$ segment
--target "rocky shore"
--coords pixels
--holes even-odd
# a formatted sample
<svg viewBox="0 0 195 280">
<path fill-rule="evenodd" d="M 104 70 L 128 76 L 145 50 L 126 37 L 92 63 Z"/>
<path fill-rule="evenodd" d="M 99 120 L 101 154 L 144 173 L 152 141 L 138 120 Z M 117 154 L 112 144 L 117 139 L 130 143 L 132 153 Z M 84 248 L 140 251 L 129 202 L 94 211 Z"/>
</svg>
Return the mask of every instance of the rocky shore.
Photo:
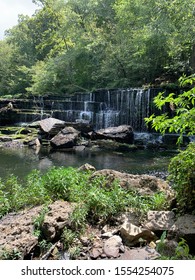
<svg viewBox="0 0 195 280">
<path fill-rule="evenodd" d="M 106 177 L 109 183 L 116 179 L 118 180 L 121 188 L 131 188 L 136 190 L 140 195 L 146 195 L 153 196 L 156 192 L 161 192 L 166 196 L 167 204 L 167 210 L 149 211 L 144 217 L 137 211 L 128 210 L 122 214 L 114 216 L 112 223 L 104 224 L 86 224 L 85 231 L 77 238 L 75 238 L 69 251 L 64 245 L 62 235 L 71 230 L 70 216 L 76 205 L 67 201 L 58 200 L 48 205 L 47 213 L 45 212 L 39 229 L 41 232 L 44 243 L 40 243 L 40 238 L 36 235 L 35 220 L 43 214 L 44 206 L 38 206 L 15 213 L 9 213 L 0 219 L 0 253 L 1 259 L 82 259 L 90 260 L 103 259 L 118 259 L 122 260 L 129 259 L 156 259 L 160 257 L 159 246 L 163 247 L 164 253 L 171 257 L 175 255 L 178 247 L 182 238 L 186 241 L 190 249 L 190 253 L 194 254 L 195 250 L 194 244 L 195 232 L 195 216 L 186 214 L 178 217 L 175 211 L 175 195 L 173 191 L 166 181 L 153 176 L 145 175 L 134 175 L 107 169 L 96 171 L 94 167 L 86 164 L 78 169 L 83 171 L 92 170 L 92 177 L 101 176 Z M 69 124 L 57 119 L 52 118 L 48 118 L 24 127 L 10 132 L 6 134 L 6 128 L 1 130 L 0 140 L 3 147 L 22 147 L 24 144 L 38 151 L 41 145 L 46 145 L 51 149 L 70 150 L 68 149 L 82 150 L 86 147 L 119 151 L 129 151 L 140 148 L 145 148 L 145 144 L 143 139 L 136 139 L 132 127 L 123 125 L 121 126 L 93 131 L 88 123 L 73 123 Z M 165 144 L 160 141 L 156 141 L 151 148 L 166 148 Z M 162 238 L 163 234 L 167 236 Z"/>
<path fill-rule="evenodd" d="M 163 249 L 170 257 L 174 256 L 178 243 L 181 238 L 185 239 L 189 246 L 191 251 L 194 252 L 195 224 L 195 216 L 191 215 L 186 215 L 178 217 L 175 215 L 173 207 L 175 195 L 168 184 L 164 181 L 154 176 L 144 175 L 133 175 L 112 170 L 101 170 L 97 171 L 91 166 L 87 164 L 79 168 L 82 170 L 94 170 L 91 176 L 106 176 L 109 182 L 117 178 L 122 188 L 132 186 L 142 194 L 154 195 L 158 191 L 163 192 L 166 196 L 170 210 L 162 211 L 148 211 L 147 215 L 143 217 L 139 216 L 137 211 L 130 210 L 115 216 L 112 223 L 92 225 L 87 224 L 84 232 L 72 242 L 71 248 L 68 252 L 64 246 L 62 234 L 71 228 L 70 216 L 77 204 L 61 200 L 56 201 L 50 204 L 47 211 L 44 216 L 40 228 L 45 244 L 40 245 L 39 237 L 36 234 L 35 221 L 43 212 L 44 206 L 39 206 L 24 210 L 17 213 L 11 213 L 3 217 L 0 221 L 0 256 L 6 256 L 13 257 L 13 255 L 19 259 L 72 259 L 83 260 L 110 259 L 130 260 L 137 259 L 141 260 L 152 259 L 157 259 L 161 256 L 158 251 L 158 247 L 163 241 Z M 166 231 L 166 237 L 162 241 L 161 237 Z"/>
<path fill-rule="evenodd" d="M 123 125 L 116 127 L 109 127 L 104 129 L 94 130 L 90 123 L 82 121 L 68 123 L 59 119 L 49 117 L 33 123 L 20 124 L 20 126 L 4 126 L 0 127 L 0 146 L 4 147 L 28 146 L 36 149 L 42 145 L 50 148 L 54 150 L 77 150 L 81 151 L 87 148 L 97 149 L 98 148 L 110 151 L 123 152 L 129 152 L 138 149 L 175 149 L 178 136 L 174 134 L 161 136 L 162 135 L 147 133 L 136 133 L 130 125 Z M 186 146 L 190 141 L 189 137 L 184 137 L 184 141 L 183 145 Z"/>
</svg>

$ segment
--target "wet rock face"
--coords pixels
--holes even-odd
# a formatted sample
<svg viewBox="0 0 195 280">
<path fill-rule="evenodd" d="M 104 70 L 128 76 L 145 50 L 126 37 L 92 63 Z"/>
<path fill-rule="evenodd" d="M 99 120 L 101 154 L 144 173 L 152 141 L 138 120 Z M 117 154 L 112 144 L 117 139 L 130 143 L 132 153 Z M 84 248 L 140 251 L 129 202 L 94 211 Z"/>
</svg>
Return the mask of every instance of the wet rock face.
<svg viewBox="0 0 195 280">
<path fill-rule="evenodd" d="M 40 121 L 40 124 L 39 122 L 41 132 L 49 135 L 52 136 L 56 135 L 59 131 L 65 127 L 65 122 L 61 120 L 53 118 L 47 118 L 45 119 Z"/>
<path fill-rule="evenodd" d="M 52 147 L 57 148 L 73 148 L 75 146 L 78 139 L 80 132 L 75 129 L 71 127 L 66 127 L 55 136 L 51 139 L 50 143 Z"/>
<path fill-rule="evenodd" d="M 94 138 L 97 139 L 106 139 L 115 140 L 115 141 L 124 143 L 133 144 L 134 139 L 133 130 L 131 126 L 125 125 L 120 125 L 122 126 L 115 127 L 111 127 L 104 129 L 97 130 L 93 135 Z"/>
</svg>

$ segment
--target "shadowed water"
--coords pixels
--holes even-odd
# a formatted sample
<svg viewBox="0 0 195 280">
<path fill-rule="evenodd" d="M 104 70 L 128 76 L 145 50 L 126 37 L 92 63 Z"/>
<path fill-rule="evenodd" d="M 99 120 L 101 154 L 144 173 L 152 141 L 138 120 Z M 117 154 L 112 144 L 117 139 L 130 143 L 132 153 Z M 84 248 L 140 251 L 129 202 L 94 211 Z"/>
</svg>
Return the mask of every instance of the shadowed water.
<svg viewBox="0 0 195 280">
<path fill-rule="evenodd" d="M 134 174 L 143 174 L 145 173 L 158 175 L 162 177 L 162 174 L 166 173 L 170 160 L 174 155 L 173 153 L 166 151 L 139 150 L 126 153 L 107 152 L 99 150 L 93 152 L 87 149 L 83 151 L 71 152 L 65 152 L 57 151 L 52 153 L 43 148 L 38 154 L 32 149 L 27 148 L 15 149 L 10 149 L 0 148 L 0 177 L 4 178 L 12 174 L 17 176 L 22 179 L 34 169 L 37 169 L 44 172 L 53 166 L 78 167 L 85 163 L 88 163 L 94 166 L 97 170 L 107 168 Z"/>
</svg>

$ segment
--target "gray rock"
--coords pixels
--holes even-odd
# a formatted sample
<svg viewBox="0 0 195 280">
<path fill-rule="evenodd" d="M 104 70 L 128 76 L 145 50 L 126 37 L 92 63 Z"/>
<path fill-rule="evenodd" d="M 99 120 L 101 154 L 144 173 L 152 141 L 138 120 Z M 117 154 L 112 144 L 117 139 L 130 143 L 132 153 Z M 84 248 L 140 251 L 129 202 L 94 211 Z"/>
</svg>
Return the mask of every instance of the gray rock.
<svg viewBox="0 0 195 280">
<path fill-rule="evenodd" d="M 92 248 L 92 250 L 90 254 L 90 256 L 92 259 L 96 259 L 101 256 L 102 252 L 103 252 L 102 249 L 103 248 Z"/>
<path fill-rule="evenodd" d="M 171 229 L 171 227 L 173 231 L 173 226 L 175 222 L 175 214 L 171 211 L 149 211 L 147 215 L 147 220 L 145 224 L 144 222 L 144 227 L 152 231 L 167 231 Z"/>
<path fill-rule="evenodd" d="M 66 127 L 55 136 L 51 139 L 50 143 L 53 148 L 73 148 L 76 144 L 79 134 L 79 132 L 73 128 L 71 127 Z"/>
<path fill-rule="evenodd" d="M 64 227 L 69 225 L 70 224 L 69 217 L 72 212 L 73 212 L 75 205 L 75 204 L 64 201 L 55 201 L 53 204 L 49 205 L 49 210 L 46 214 L 42 226 L 42 231 L 44 236 L 46 240 L 51 241 L 55 238 L 58 237 Z"/>
<path fill-rule="evenodd" d="M 146 246 L 142 248 L 137 248 L 129 249 L 131 248 L 126 248 L 125 253 L 121 255 L 118 259 L 121 260 L 152 260 L 156 259 L 161 256 L 160 255 L 155 249 L 148 247 L 150 246 Z"/>
<path fill-rule="evenodd" d="M 95 171 L 96 170 L 95 167 L 87 163 L 85 163 L 85 164 L 79 167 L 78 170 L 81 171 Z"/>
<path fill-rule="evenodd" d="M 61 120 L 53 118 L 47 118 L 45 119 L 40 121 L 40 123 L 39 123 L 41 131 L 45 133 L 51 135 L 49 136 L 53 136 L 55 135 L 65 127 L 65 122 Z"/>
<path fill-rule="evenodd" d="M 98 139 L 109 139 L 124 143 L 133 144 L 134 136 L 132 127 L 127 125 L 120 125 L 122 126 L 114 127 L 110 127 L 105 129 L 101 129 L 97 131 L 93 134 L 93 138 Z"/>
<path fill-rule="evenodd" d="M 106 241 L 104 245 L 104 253 L 105 253 L 107 257 L 111 257 L 115 258 L 119 256 L 119 252 L 120 248 L 121 247 L 123 246 L 122 241 L 122 239 L 118 236 L 116 235 L 111 237 L 107 240 Z"/>
<path fill-rule="evenodd" d="M 10 252 L 14 250 L 15 249 L 21 253 L 21 258 L 30 253 L 30 252 L 38 243 L 38 239 L 34 234 L 34 229 L 33 222 L 35 218 L 39 215 L 42 207 L 40 205 L 39 207 L 35 207 L 29 210 L 19 212 L 18 214 L 9 214 L 3 217 L 0 221 L 0 233 L 1 231 L 0 240 L 0 254 L 2 250 L 10 251 Z"/>
<path fill-rule="evenodd" d="M 185 236 L 191 234 L 189 235 L 194 235 L 195 238 L 195 216 L 193 215 L 185 214 L 184 216 L 180 216 L 175 223 L 173 227 L 175 226 L 177 230 L 178 232 L 179 230 L 180 235 Z"/>
<path fill-rule="evenodd" d="M 11 251 L 15 249 L 21 253 L 21 258 L 23 258 L 31 252 L 33 248 L 37 246 L 38 242 L 38 237 L 34 233 L 34 222 L 39 216 L 42 210 L 42 206 L 38 206 L 31 209 L 25 210 L 20 212 L 16 214 L 9 214 L 0 219 L 0 233 L 1 231 L 0 240 L 0 255 L 2 250 Z M 43 233 L 46 239 L 50 241 L 59 236 L 65 226 L 69 224 L 69 216 L 72 212 L 74 210 L 75 204 L 67 202 L 61 201 L 57 201 L 49 206 L 49 212 L 45 214 L 44 221 L 42 227 Z"/>
<path fill-rule="evenodd" d="M 172 226 L 171 230 L 174 231 L 179 241 L 180 241 L 180 238 L 183 238 L 187 243 L 191 250 L 192 251 L 194 252 L 195 250 L 195 241 L 194 243 L 195 237 L 195 216 L 193 215 L 186 214 L 178 218 L 174 225 Z"/>
</svg>

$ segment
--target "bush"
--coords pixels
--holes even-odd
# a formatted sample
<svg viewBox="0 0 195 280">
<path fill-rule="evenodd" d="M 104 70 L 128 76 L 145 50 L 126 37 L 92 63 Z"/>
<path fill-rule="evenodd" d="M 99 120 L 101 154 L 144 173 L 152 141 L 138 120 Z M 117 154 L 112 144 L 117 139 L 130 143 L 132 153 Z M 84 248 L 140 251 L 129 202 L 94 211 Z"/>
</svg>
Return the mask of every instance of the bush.
<svg viewBox="0 0 195 280">
<path fill-rule="evenodd" d="M 18 181 L 18 179 L 16 176 L 12 175 L 10 175 L 10 176 L 4 183 L 1 179 L 0 182 L 0 217 L 1 217 L 9 212 L 16 211 L 17 211 L 23 206 L 25 202 L 25 197 L 24 199 L 23 192 L 24 190 L 22 186 Z"/>
<path fill-rule="evenodd" d="M 85 190 L 86 186 L 86 182 L 89 176 L 89 173 L 86 173 L 78 172 L 78 170 L 71 167 L 66 168 L 60 167 L 59 168 L 53 167 L 42 177 L 42 182 L 43 186 L 47 191 L 53 201 L 54 200 L 61 199 L 69 201 L 76 201 L 80 198 L 78 198 L 78 192 L 80 196 L 82 192 L 82 190 Z"/>
<path fill-rule="evenodd" d="M 159 193 L 152 196 L 143 196 L 134 191 L 121 188 L 118 182 L 116 180 L 109 184 L 105 177 L 96 177 L 92 178 L 90 172 L 82 172 L 71 167 L 67 168 L 62 167 L 58 168 L 55 167 L 50 169 L 47 173 L 43 175 L 38 171 L 35 170 L 28 175 L 25 182 L 22 184 L 19 183 L 17 177 L 11 176 L 6 182 L 0 181 L 0 217 L 11 211 L 17 211 L 21 208 L 49 203 L 56 200 L 61 199 L 71 202 L 76 202 L 77 206 L 71 217 L 72 225 L 76 230 L 80 230 L 85 225 L 87 221 L 91 223 L 106 222 L 112 220 L 112 217 L 117 215 L 126 210 L 126 208 L 133 208 L 142 214 L 146 213 L 150 209 L 165 209 L 166 205 L 166 197 Z"/>
<path fill-rule="evenodd" d="M 195 143 L 190 143 L 187 148 L 186 150 L 178 152 L 180 153 L 172 159 L 169 166 L 169 176 L 168 178 L 171 183 L 172 181 L 172 185 L 175 190 L 176 190 L 177 194 L 177 198 L 178 208 L 181 212 L 195 212 Z"/>
</svg>

